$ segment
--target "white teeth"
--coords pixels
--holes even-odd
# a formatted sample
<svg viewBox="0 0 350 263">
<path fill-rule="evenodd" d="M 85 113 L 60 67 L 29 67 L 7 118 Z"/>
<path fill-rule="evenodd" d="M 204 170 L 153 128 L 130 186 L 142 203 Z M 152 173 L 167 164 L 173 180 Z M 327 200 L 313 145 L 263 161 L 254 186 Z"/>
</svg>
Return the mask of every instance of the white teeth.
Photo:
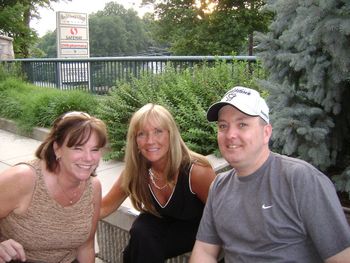
<svg viewBox="0 0 350 263">
<path fill-rule="evenodd" d="M 156 148 L 151 148 L 153 149 L 148 149 L 149 152 L 153 152 L 159 150 Z"/>
<path fill-rule="evenodd" d="M 228 148 L 233 149 L 235 149 L 239 147 L 236 145 L 228 145 Z"/>
<path fill-rule="evenodd" d="M 91 169 L 92 166 L 90 165 L 78 165 L 79 168 L 86 169 Z"/>
</svg>

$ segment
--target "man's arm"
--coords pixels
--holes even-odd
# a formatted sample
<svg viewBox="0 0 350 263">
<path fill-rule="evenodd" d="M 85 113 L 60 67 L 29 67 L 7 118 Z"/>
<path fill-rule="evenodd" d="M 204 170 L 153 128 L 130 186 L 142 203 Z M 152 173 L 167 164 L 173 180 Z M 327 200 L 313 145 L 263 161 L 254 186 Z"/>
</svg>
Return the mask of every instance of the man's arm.
<svg viewBox="0 0 350 263">
<path fill-rule="evenodd" d="M 350 263 L 350 247 L 347 248 L 335 255 L 325 260 L 327 261 L 324 262 L 329 263 Z"/>
<path fill-rule="evenodd" d="M 220 250 L 220 246 L 207 243 L 197 240 L 195 243 L 194 247 L 191 254 L 190 263 L 215 263 L 217 262 L 217 258 L 219 254 Z"/>
</svg>

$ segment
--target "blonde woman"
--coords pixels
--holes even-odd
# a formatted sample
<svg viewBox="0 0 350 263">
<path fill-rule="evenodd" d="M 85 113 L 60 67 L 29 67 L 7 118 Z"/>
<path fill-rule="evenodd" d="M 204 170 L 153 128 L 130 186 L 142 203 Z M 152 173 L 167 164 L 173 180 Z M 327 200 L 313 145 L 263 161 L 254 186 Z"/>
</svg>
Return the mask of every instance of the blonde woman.
<svg viewBox="0 0 350 263">
<path fill-rule="evenodd" d="M 117 209 L 124 200 L 129 196 L 135 208 L 141 212 L 135 221 L 130 231 L 131 238 L 124 252 L 124 263 L 133 262 L 149 262 L 156 263 L 192 250 L 196 234 L 211 183 L 215 177 L 215 173 L 205 157 L 188 149 L 181 137 L 173 116 L 163 106 L 152 104 L 147 104 L 132 115 L 128 132 L 125 159 L 125 168 L 121 175 L 116 181 L 110 191 L 102 200 L 101 217 L 105 217 Z"/>
<path fill-rule="evenodd" d="M 95 176 L 95 171 L 101 158 L 102 150 L 107 140 L 106 126 L 102 121 L 83 112 L 69 112 L 56 119 L 48 136 L 36 151 L 37 159 L 16 165 L 6 170 L 0 174 L 0 262 L 26 262 L 67 263 L 76 262 L 91 263 L 95 262 L 94 237 L 99 216 L 101 200 L 101 184 Z"/>
</svg>

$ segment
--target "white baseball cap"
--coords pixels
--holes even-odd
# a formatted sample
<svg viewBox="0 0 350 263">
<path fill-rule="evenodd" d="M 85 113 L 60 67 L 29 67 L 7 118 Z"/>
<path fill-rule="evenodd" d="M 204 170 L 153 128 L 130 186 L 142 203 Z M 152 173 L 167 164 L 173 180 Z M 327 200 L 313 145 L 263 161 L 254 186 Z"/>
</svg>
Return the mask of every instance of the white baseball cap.
<svg viewBox="0 0 350 263">
<path fill-rule="evenodd" d="M 269 109 L 265 101 L 256 90 L 251 89 L 246 87 L 236 86 L 226 93 L 220 102 L 215 103 L 211 105 L 207 112 L 207 118 L 210 122 L 218 120 L 218 113 L 221 108 L 226 105 L 230 105 L 236 108 L 242 112 L 248 115 L 253 116 L 258 116 L 268 123 L 269 123 Z"/>
</svg>

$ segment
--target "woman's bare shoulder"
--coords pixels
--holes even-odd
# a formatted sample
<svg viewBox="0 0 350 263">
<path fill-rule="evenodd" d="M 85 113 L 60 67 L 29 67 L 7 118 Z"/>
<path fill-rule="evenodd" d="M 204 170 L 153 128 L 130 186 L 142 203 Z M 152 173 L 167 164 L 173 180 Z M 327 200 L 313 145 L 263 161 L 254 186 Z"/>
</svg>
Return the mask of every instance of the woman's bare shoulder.
<svg viewBox="0 0 350 263">
<path fill-rule="evenodd" d="M 0 203 L 5 204 L 0 207 L 0 217 L 12 211 L 17 210 L 21 210 L 22 205 L 28 203 L 27 200 L 31 199 L 35 183 L 36 177 L 35 170 L 31 166 L 24 164 L 20 164 L 12 167 L 8 168 L 0 174 Z"/>
</svg>

